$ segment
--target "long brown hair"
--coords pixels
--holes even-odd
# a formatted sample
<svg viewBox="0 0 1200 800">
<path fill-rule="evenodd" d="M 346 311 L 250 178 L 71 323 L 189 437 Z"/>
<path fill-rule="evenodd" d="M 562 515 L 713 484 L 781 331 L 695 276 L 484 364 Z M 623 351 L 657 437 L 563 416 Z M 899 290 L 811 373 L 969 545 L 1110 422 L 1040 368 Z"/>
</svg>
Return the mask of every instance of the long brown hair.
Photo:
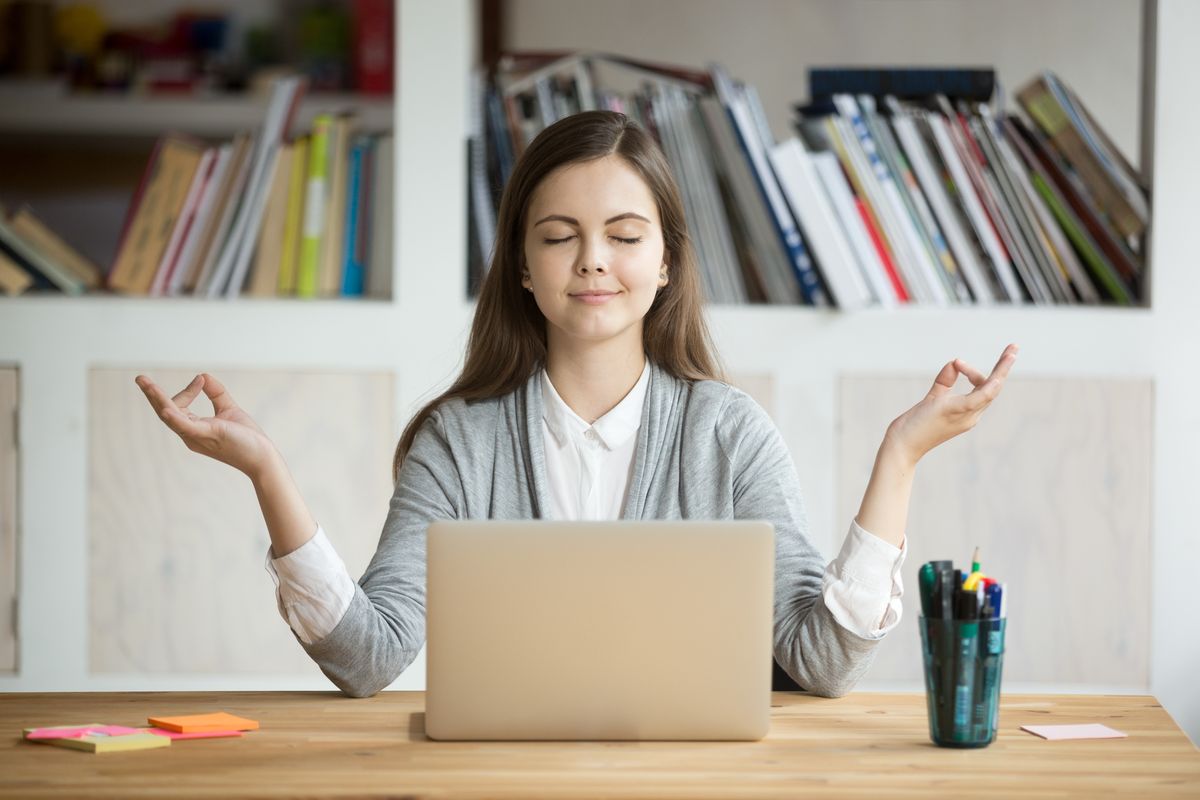
<svg viewBox="0 0 1200 800">
<path fill-rule="evenodd" d="M 493 258 L 478 297 L 462 372 L 450 388 L 424 406 L 407 425 L 396 448 L 393 464 L 394 481 L 421 425 L 442 402 L 456 398 L 472 401 L 506 395 L 523 385 L 547 360 L 546 322 L 534 298 L 521 284 L 526 214 L 536 187 L 556 168 L 617 154 L 638 171 L 656 200 L 662 226 L 669 281 L 660 291 L 643 319 L 643 345 L 649 359 L 674 377 L 688 381 L 725 379 L 702 314 L 703 303 L 697 262 L 687 229 L 680 193 L 664 154 L 653 138 L 634 120 L 614 111 L 587 111 L 566 117 L 544 129 L 521 155 L 502 194 L 498 213 Z"/>
</svg>

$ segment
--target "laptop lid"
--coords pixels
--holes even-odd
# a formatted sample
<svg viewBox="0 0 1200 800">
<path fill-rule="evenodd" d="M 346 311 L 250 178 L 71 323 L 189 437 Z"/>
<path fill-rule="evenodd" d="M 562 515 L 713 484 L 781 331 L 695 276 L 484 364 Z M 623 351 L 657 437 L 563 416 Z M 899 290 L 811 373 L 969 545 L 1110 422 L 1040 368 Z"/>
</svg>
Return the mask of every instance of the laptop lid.
<svg viewBox="0 0 1200 800">
<path fill-rule="evenodd" d="M 431 738 L 461 740 L 758 740 L 769 728 L 775 550 L 773 525 L 764 521 L 480 521 L 434 521 L 427 530 L 426 732 Z"/>
</svg>

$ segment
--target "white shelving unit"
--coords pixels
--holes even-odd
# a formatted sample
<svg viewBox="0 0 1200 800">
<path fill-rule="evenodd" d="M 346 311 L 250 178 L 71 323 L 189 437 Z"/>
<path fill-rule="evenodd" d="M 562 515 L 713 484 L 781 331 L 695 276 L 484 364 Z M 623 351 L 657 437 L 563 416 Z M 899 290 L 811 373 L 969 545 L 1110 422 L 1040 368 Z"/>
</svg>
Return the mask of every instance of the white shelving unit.
<svg viewBox="0 0 1200 800">
<path fill-rule="evenodd" d="M 397 5 L 395 300 L 391 302 L 244 300 L 218 302 L 59 297 L 0 299 L 0 363 L 20 369 L 20 675 L 0 678 L 0 691 L 115 688 L 86 673 L 86 378 L 89 365 L 176 365 L 388 368 L 397 373 L 397 426 L 455 375 L 473 310 L 465 298 L 466 201 L 464 163 L 468 77 L 475 39 L 475 8 L 471 0 L 405 0 Z M 1150 690 L 1194 739 L 1200 738 L 1200 692 L 1193 677 L 1200 664 L 1192 574 L 1200 559 L 1200 536 L 1195 536 L 1195 476 L 1200 474 L 1200 313 L 1200 270 L 1196 269 L 1194 232 L 1200 212 L 1195 186 L 1200 177 L 1194 143 L 1200 140 L 1200 105 L 1195 102 L 1200 6 L 1187 0 L 1158 0 L 1152 62 L 1156 78 L 1152 125 L 1154 206 L 1152 308 L 909 309 L 848 314 L 794 308 L 726 307 L 709 311 L 719 351 L 731 372 L 768 372 L 812 401 L 811 448 L 799 464 L 815 535 L 844 530 L 833 509 L 834 399 L 839 374 L 862 371 L 925 374 L 955 355 L 988 367 L 1008 340 L 1022 344 L 1021 376 L 1149 377 L 1155 381 L 1151 668 Z M 126 688 L 252 688 L 258 681 L 183 681 L 152 678 L 129 683 Z M 396 685 L 413 689 L 423 685 L 423 670 L 410 670 Z M 817 540 L 828 553 L 833 542 Z"/>
<path fill-rule="evenodd" d="M 158 138 L 165 130 L 176 129 L 200 136 L 225 137 L 253 127 L 261 122 L 266 98 L 245 96 L 188 98 L 145 96 L 67 94 L 27 96 L 24 92 L 0 90 L 0 130 L 13 134 L 142 137 Z M 314 116 L 323 111 L 354 110 L 366 130 L 390 128 L 393 121 L 392 99 L 340 93 L 312 93 L 302 101 L 293 126 L 298 129 L 308 129 Z"/>
</svg>

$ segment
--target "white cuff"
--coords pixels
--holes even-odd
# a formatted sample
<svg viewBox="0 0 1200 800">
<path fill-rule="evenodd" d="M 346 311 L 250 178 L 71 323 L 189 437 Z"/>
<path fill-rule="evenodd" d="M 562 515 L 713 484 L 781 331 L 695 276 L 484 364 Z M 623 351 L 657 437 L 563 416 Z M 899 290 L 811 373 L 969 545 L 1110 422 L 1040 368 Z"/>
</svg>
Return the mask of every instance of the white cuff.
<svg viewBox="0 0 1200 800">
<path fill-rule="evenodd" d="M 270 547 L 266 553 L 265 567 L 276 585 L 277 606 L 280 613 L 303 643 L 311 644 L 325 637 L 335 628 L 353 599 L 355 585 L 342 561 L 325 534 L 322 527 L 318 524 L 316 533 L 302 546 L 280 558 L 274 558 Z"/>
<path fill-rule="evenodd" d="M 863 639 L 881 639 L 899 623 L 902 611 L 901 600 L 903 591 L 901 569 L 907 553 L 906 536 L 899 548 L 860 527 L 856 520 L 852 520 L 850 529 L 837 557 L 827 565 L 823 578 L 822 593 L 826 604 L 837 621 L 844 627 Z"/>
</svg>

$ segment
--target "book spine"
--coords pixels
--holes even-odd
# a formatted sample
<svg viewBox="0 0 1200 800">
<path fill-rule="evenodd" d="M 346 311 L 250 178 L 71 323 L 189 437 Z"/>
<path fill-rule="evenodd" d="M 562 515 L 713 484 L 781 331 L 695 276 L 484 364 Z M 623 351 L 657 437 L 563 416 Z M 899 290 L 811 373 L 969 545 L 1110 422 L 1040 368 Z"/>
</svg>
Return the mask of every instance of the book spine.
<svg viewBox="0 0 1200 800">
<path fill-rule="evenodd" d="M 332 115 L 322 114 L 314 118 L 308 156 L 308 172 L 299 265 L 297 271 L 296 295 L 300 297 L 313 298 L 317 293 L 317 282 L 327 198 L 327 179 L 329 140 Z"/>
<path fill-rule="evenodd" d="M 341 291 L 342 296 L 361 296 L 363 292 L 363 265 L 360 259 L 360 232 L 359 227 L 362 216 L 360 197 L 363 174 L 363 164 L 364 148 L 362 142 L 355 142 L 350 154 L 349 175 L 349 184 L 347 196 L 346 226 L 344 239 L 343 276 Z"/>
<path fill-rule="evenodd" d="M 1052 144 L 1075 171 L 1101 207 L 1124 236 L 1139 237 L 1145 230 L 1145 220 L 1141 219 L 1095 158 L 1056 96 L 1049 88 L 1044 78 L 1038 78 L 1018 93 L 1018 99 L 1029 114 L 1046 134 Z"/>
<path fill-rule="evenodd" d="M 807 152 L 798 139 L 792 138 L 775 146 L 770 152 L 771 159 L 782 188 L 817 257 L 817 261 L 837 307 L 847 310 L 856 310 L 870 305 L 873 299 L 870 289 L 862 279 L 849 246 L 837 225 L 833 213 L 816 177 Z"/>
<path fill-rule="evenodd" d="M 73 274 L 67 268 L 51 259 L 45 257 L 35 248 L 30 245 L 11 228 L 0 211 L 0 240 L 18 259 L 22 259 L 32 268 L 43 275 L 52 284 L 65 293 L 73 295 L 82 294 L 84 289 L 83 281 Z"/>
<path fill-rule="evenodd" d="M 763 141 L 755 127 L 744 99 L 721 69 L 720 90 L 728 99 L 728 106 L 733 113 L 741 144 L 752 167 L 751 171 L 764 198 L 779 239 L 795 273 L 805 300 L 809 305 L 830 306 L 829 299 L 811 262 L 801 236 L 780 192 L 776 178 L 766 158 Z"/>
<path fill-rule="evenodd" d="M 179 215 L 175 222 L 170 239 L 161 259 L 149 292 L 151 296 L 161 296 L 165 294 L 171 277 L 178 267 L 181 253 L 186 242 L 192 231 L 200 199 L 211 176 L 217 153 L 216 148 L 207 148 L 202 155 Z"/>
<path fill-rule="evenodd" d="M 854 254 L 857 265 L 866 282 L 870 285 L 874 296 L 886 308 L 894 308 L 899 298 L 865 226 L 837 157 L 832 151 L 819 151 L 811 154 L 813 165 L 824 190 L 832 203 L 837 219 Z"/>
<path fill-rule="evenodd" d="M 304 214 L 306 179 L 308 166 L 309 136 L 301 136 L 294 143 L 294 150 L 288 187 L 287 216 L 285 225 L 277 291 L 280 296 L 293 296 L 296 292 L 297 272 Z"/>
</svg>

